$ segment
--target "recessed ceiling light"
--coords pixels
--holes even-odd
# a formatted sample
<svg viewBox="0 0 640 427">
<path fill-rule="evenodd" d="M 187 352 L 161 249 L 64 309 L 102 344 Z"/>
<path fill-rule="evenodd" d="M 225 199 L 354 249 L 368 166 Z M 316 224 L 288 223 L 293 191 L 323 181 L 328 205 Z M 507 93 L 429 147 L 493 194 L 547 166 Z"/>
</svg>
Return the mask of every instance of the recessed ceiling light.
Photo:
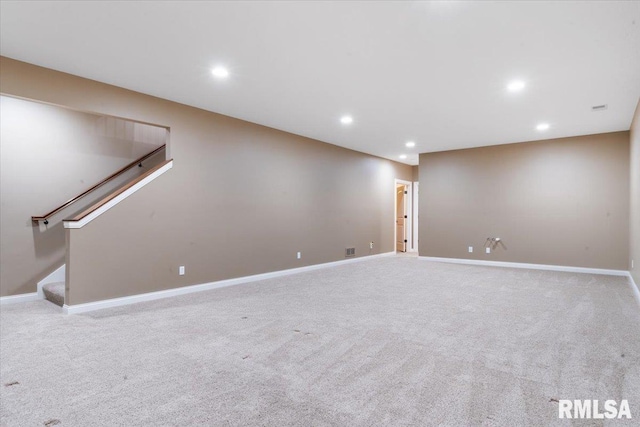
<svg viewBox="0 0 640 427">
<path fill-rule="evenodd" d="M 351 124 L 353 122 L 353 118 L 350 116 L 344 116 L 339 120 L 344 124 Z"/>
<path fill-rule="evenodd" d="M 406 159 L 407 157 L 407 155 L 405 154 L 403 154 L 398 157 L 401 159 Z"/>
<path fill-rule="evenodd" d="M 415 147 L 415 142 L 411 141 L 408 142 L 404 145 L 409 148 Z"/>
<path fill-rule="evenodd" d="M 211 72 L 212 72 L 213 76 L 220 78 L 225 78 L 229 76 L 229 72 L 226 68 L 219 66 L 214 68 L 213 68 Z"/>
<path fill-rule="evenodd" d="M 537 125 L 536 128 L 539 131 L 545 131 L 549 129 L 550 125 L 547 123 L 541 123 Z"/>
<path fill-rule="evenodd" d="M 507 89 L 511 92 L 517 92 L 522 90 L 525 86 L 525 82 L 521 80 L 513 80 L 507 85 Z"/>
</svg>

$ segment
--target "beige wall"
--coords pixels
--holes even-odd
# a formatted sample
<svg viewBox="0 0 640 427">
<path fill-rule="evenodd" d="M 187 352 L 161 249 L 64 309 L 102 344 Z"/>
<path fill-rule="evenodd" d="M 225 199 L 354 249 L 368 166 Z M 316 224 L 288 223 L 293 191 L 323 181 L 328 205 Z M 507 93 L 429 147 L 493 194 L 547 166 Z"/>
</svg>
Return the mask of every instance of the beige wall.
<svg viewBox="0 0 640 427">
<path fill-rule="evenodd" d="M 629 268 L 636 284 L 640 287 L 640 101 L 636 109 L 630 132 L 630 169 L 631 167 L 630 176 L 631 176 L 630 185 L 630 253 Z M 634 267 L 631 269 L 631 260 L 634 260 Z"/>
<path fill-rule="evenodd" d="M 415 182 L 419 181 L 419 166 L 412 166 L 412 181 Z"/>
<path fill-rule="evenodd" d="M 70 247 L 68 267 L 69 287 L 66 304 L 74 304 L 344 259 L 344 248 L 356 246 L 356 256 L 394 251 L 394 178 L 411 180 L 411 167 L 239 120 L 8 59 L 2 57 L 0 77 L 2 92 L 85 110 L 169 126 L 171 133 L 169 156 L 175 158 L 174 168 L 83 228 L 67 231 Z M 28 289 L 3 284 L 3 295 L 35 290 L 35 283 Z M 177 276 L 179 265 L 186 265 L 186 276 Z M 369 241 L 376 242 L 373 251 L 369 251 Z M 298 251 L 302 252 L 302 260 L 295 259 Z"/>
<path fill-rule="evenodd" d="M 0 95 L 0 187 L 2 204 L 0 210 L 0 257 L 2 264 L 0 275 L 2 295 L 31 292 L 38 281 L 64 263 L 64 233 L 61 222 L 94 202 L 109 191 L 140 174 L 163 159 L 162 153 L 144 162 L 143 168 L 134 168 L 70 207 L 50 218 L 48 226 L 34 226 L 30 219 L 32 215 L 43 215 L 80 193 L 122 167 L 166 142 L 167 129 L 66 109 L 55 106 Z"/>
<path fill-rule="evenodd" d="M 420 198 L 419 239 L 421 256 L 445 257 L 627 270 L 629 246 L 629 131 L 604 134 L 425 154 L 420 155 Z M 483 246 L 487 237 L 500 237 L 507 248 L 499 247 L 492 254 L 485 254 Z M 468 253 L 468 246 L 474 246 L 474 253 Z"/>
</svg>

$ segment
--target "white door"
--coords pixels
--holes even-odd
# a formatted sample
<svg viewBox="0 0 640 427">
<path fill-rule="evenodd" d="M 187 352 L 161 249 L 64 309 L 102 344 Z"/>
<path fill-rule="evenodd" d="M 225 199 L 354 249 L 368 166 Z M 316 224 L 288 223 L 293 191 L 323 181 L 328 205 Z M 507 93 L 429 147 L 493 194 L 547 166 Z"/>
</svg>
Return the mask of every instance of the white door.
<svg viewBox="0 0 640 427">
<path fill-rule="evenodd" d="M 403 184 L 396 187 L 397 196 L 396 194 L 396 251 L 402 252 L 406 252 L 406 245 L 407 241 L 406 230 L 406 207 L 407 199 L 406 188 Z"/>
</svg>

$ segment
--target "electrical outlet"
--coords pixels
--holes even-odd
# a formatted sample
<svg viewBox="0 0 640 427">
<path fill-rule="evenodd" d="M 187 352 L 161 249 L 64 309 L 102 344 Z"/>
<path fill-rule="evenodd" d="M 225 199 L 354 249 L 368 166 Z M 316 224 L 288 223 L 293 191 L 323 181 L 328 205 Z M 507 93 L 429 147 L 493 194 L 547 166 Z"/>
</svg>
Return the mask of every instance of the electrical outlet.
<svg viewBox="0 0 640 427">
<path fill-rule="evenodd" d="M 471 253 L 473 252 L 473 247 L 471 246 L 468 247 L 468 252 Z"/>
<path fill-rule="evenodd" d="M 485 248 L 486 254 L 490 254 L 491 252 L 491 248 L 487 247 L 486 250 Z"/>
<path fill-rule="evenodd" d="M 370 249 L 373 249 L 374 245 L 374 243 L 375 242 L 371 241 L 369 247 L 370 245 Z"/>
<path fill-rule="evenodd" d="M 634 260 L 631 260 L 631 269 L 635 268 L 634 267 Z"/>
<path fill-rule="evenodd" d="M 297 259 L 301 259 L 301 252 L 297 252 Z"/>
<path fill-rule="evenodd" d="M 179 275 L 185 275 L 185 266 L 179 266 Z"/>
</svg>

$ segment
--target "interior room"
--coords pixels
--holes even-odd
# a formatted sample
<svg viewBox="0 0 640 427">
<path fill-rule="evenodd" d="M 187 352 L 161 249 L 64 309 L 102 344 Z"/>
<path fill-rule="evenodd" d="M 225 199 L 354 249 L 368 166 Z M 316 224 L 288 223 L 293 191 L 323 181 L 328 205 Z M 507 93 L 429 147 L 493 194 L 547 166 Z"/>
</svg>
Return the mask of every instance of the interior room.
<svg viewBox="0 0 640 427">
<path fill-rule="evenodd" d="M 527 2 L 415 1 L 293 2 L 29 2 L 0 1 L 0 422 L 2 426 L 172 425 L 457 426 L 636 425 L 640 409 L 640 3 L 625 1 Z"/>
</svg>

